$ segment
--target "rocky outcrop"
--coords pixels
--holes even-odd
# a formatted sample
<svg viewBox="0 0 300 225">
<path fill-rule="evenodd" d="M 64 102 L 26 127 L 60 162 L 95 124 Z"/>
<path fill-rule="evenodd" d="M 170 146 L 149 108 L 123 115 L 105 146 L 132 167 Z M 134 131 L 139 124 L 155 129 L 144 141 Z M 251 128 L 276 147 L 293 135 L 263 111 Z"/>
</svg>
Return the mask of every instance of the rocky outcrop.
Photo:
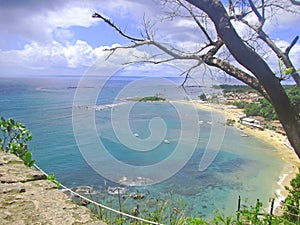
<svg viewBox="0 0 300 225">
<path fill-rule="evenodd" d="M 25 166 L 22 161 L 14 155 L 5 153 L 0 150 L 0 224 L 12 224 L 16 225 L 31 224 L 64 224 L 68 225 L 79 224 L 100 225 L 104 225 L 106 224 L 100 221 L 85 207 L 77 205 L 65 194 L 59 190 L 54 183 L 46 179 L 46 176 L 40 172 Z"/>
</svg>

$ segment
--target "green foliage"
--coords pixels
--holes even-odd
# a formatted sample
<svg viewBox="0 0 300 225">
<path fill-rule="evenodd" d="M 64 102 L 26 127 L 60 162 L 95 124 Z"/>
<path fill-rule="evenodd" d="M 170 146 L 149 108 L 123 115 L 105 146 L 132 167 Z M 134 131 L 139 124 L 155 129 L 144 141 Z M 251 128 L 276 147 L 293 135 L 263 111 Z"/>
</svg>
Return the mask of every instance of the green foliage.
<svg viewBox="0 0 300 225">
<path fill-rule="evenodd" d="M 293 221 L 289 218 L 280 216 L 271 215 L 264 211 L 266 207 L 258 199 L 254 206 L 245 202 L 242 209 L 236 213 L 236 218 L 233 216 L 226 216 L 216 211 L 215 217 L 210 222 L 198 217 L 191 217 L 186 215 L 185 211 L 187 204 L 177 199 L 172 197 L 172 192 L 170 192 L 170 196 L 163 198 L 158 197 L 154 198 L 153 197 L 144 199 L 136 200 L 138 203 L 136 208 L 138 211 L 137 215 L 131 212 L 133 211 L 124 206 L 122 207 L 122 211 L 160 224 L 181 225 L 244 225 L 248 224 L 263 225 L 290 225 L 299 224 L 298 221 Z M 124 217 L 116 216 L 116 214 L 110 212 L 102 209 L 99 206 L 91 208 L 90 203 L 88 207 L 97 212 L 100 219 L 104 221 L 108 224 L 148 224 L 146 223 L 142 223 L 135 220 Z M 99 200 L 93 199 L 92 195 L 89 197 L 95 201 L 107 202 L 102 198 Z M 297 176 L 297 181 L 292 181 L 298 183 L 299 181 Z M 119 199 L 125 199 L 122 197 L 118 196 Z M 126 198 L 123 203 L 129 200 Z M 147 203 L 143 207 L 143 203 Z"/>
<path fill-rule="evenodd" d="M 286 220 L 291 221 L 300 224 L 300 169 L 299 167 L 299 172 L 294 179 L 292 179 L 290 183 L 291 187 L 285 187 L 286 190 L 289 191 L 289 195 L 287 197 L 283 202 L 284 212 L 283 218 L 288 219 Z"/>
<path fill-rule="evenodd" d="M 227 217 L 227 216 L 221 214 L 217 214 L 215 218 L 212 221 L 212 223 L 217 225 L 221 224 L 226 225 L 230 225 L 234 223 L 234 221 L 232 217 L 231 216 Z"/>
<path fill-rule="evenodd" d="M 32 135 L 30 131 L 19 121 L 16 122 L 16 121 L 10 118 L 6 120 L 2 117 L 1 116 L 0 125 L 0 150 L 14 154 L 23 160 L 25 165 L 30 166 L 34 164 L 35 160 L 32 160 L 32 155 L 29 151 L 29 147 L 28 144 L 32 139 Z"/>
<path fill-rule="evenodd" d="M 186 217 L 184 207 L 185 209 L 187 205 L 188 204 L 179 199 L 174 199 L 172 191 L 170 191 L 170 196 L 168 196 L 164 198 L 157 197 L 155 200 L 155 206 L 146 216 L 147 219 L 155 222 L 172 225 L 183 224 L 186 219 Z"/>
<path fill-rule="evenodd" d="M 186 221 L 187 223 L 185 224 L 194 225 L 209 225 L 209 223 L 204 220 L 202 220 L 202 219 L 198 217 L 194 218 L 190 217 L 187 217 Z"/>
<path fill-rule="evenodd" d="M 300 88 L 295 85 L 291 86 L 290 85 L 287 89 L 287 94 L 291 102 L 291 103 L 294 107 L 297 112 L 300 113 Z"/>
<path fill-rule="evenodd" d="M 35 162 L 36 161 L 32 159 L 32 153 L 30 152 L 26 152 L 22 158 L 22 161 L 23 159 L 25 165 L 29 167 L 33 166 L 33 165 Z"/>
<path fill-rule="evenodd" d="M 259 200 L 258 198 L 255 206 L 251 206 L 248 208 L 244 209 L 239 212 L 239 217 L 238 222 L 242 224 L 246 221 L 251 221 L 251 223 L 256 224 L 266 224 L 265 222 L 265 218 L 266 220 L 268 214 L 265 214 L 265 215 L 261 213 L 263 205 Z"/>
<path fill-rule="evenodd" d="M 249 86 L 245 85 L 220 85 L 220 87 L 223 91 L 224 94 L 229 92 L 240 93 L 244 93 L 253 92 L 257 93 L 258 92 Z"/>
<path fill-rule="evenodd" d="M 237 107 L 237 108 L 241 109 L 245 108 L 245 107 L 248 103 L 247 102 L 237 101 L 238 102 L 234 102 L 231 104 Z"/>
<path fill-rule="evenodd" d="M 259 99 L 257 102 L 240 104 L 242 105 L 240 106 L 244 106 L 244 113 L 248 116 L 261 116 L 267 119 L 268 120 L 276 120 L 277 118 L 277 116 L 272 105 L 265 99 Z"/>
<path fill-rule="evenodd" d="M 269 102 L 264 98 L 260 98 L 256 101 L 250 103 L 241 101 L 233 102 L 232 105 L 236 106 L 241 109 L 244 109 L 245 114 L 248 116 L 261 116 L 265 118 L 267 119 L 265 120 L 277 120 L 278 118 L 273 107 L 271 103 Z M 295 85 L 287 85 L 289 86 L 284 86 L 286 92 L 288 96 L 291 103 L 295 109 L 298 114 L 300 113 L 300 89 Z M 221 85 L 221 86 L 224 90 L 223 89 L 224 94 L 231 92 L 236 93 L 248 93 L 249 91 L 253 92 L 249 87 L 241 85 Z"/>
<path fill-rule="evenodd" d="M 165 101 L 166 99 L 162 97 L 155 95 L 157 96 L 147 96 L 140 99 L 139 100 L 140 102 L 153 101 Z"/>
<path fill-rule="evenodd" d="M 258 104 L 256 103 L 249 103 L 245 105 L 244 110 L 245 114 L 248 116 L 258 116 L 260 111 L 260 108 Z"/>
<path fill-rule="evenodd" d="M 234 105 L 244 107 L 244 111 L 247 116 L 261 116 L 267 119 L 268 120 L 274 120 L 278 119 L 274 109 L 271 103 L 269 103 L 266 99 L 262 98 L 264 99 L 260 99 L 256 102 L 250 103 L 234 103 Z M 293 86 L 286 86 L 286 91 L 289 98 L 297 113 L 300 113 L 300 89 L 295 85 Z"/>
<path fill-rule="evenodd" d="M 293 67 L 289 67 L 291 68 L 287 68 L 284 72 L 285 75 L 289 75 L 293 73 Z M 294 72 L 296 73 L 300 73 L 300 69 L 299 69 Z"/>
<path fill-rule="evenodd" d="M 206 101 L 207 101 L 207 98 L 205 94 L 203 93 L 199 96 L 197 96 L 201 99 L 199 100 Z"/>
<path fill-rule="evenodd" d="M 55 183 L 59 188 L 60 184 L 57 180 L 56 182 L 55 175 L 53 172 L 52 174 L 48 174 L 47 179 L 48 180 L 53 181 L 51 182 Z"/>
<path fill-rule="evenodd" d="M 261 116 L 267 119 L 268 120 L 273 120 L 277 119 L 277 114 L 276 114 L 274 109 L 272 105 L 265 99 L 260 99 L 260 107 L 261 107 L 259 112 L 260 116 Z"/>
</svg>

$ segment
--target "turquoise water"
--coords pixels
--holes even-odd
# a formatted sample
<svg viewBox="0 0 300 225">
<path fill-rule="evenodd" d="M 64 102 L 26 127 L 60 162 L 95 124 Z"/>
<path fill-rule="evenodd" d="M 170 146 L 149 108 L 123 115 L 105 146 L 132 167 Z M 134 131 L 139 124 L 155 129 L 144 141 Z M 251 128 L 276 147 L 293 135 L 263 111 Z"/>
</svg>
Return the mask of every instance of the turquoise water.
<svg viewBox="0 0 300 225">
<path fill-rule="evenodd" d="M 239 131 L 231 127 L 227 127 L 222 145 L 215 159 L 209 167 L 201 173 L 198 169 L 199 162 L 205 151 L 211 130 L 211 125 L 207 122 L 211 121 L 211 112 L 198 110 L 199 119 L 205 122 L 199 126 L 200 131 L 199 140 L 192 156 L 186 165 L 176 174 L 163 182 L 145 187 L 138 187 L 140 191 L 149 192 L 154 196 L 168 196 L 171 190 L 174 197 L 189 203 L 186 207 L 188 214 L 211 218 L 216 209 L 223 210 L 229 214 L 233 213 L 236 209 L 238 195 L 241 195 L 243 199 L 247 198 L 254 203 L 257 197 L 267 204 L 269 197 L 274 197 L 277 186 L 278 177 L 285 163 L 275 155 L 276 150 L 266 143 L 253 137 L 242 138 Z M 57 77 L 48 77 L 46 78 L 0 78 L 0 115 L 6 118 L 12 117 L 23 122 L 32 132 L 34 136 L 31 146 L 32 151 L 38 165 L 48 173 L 55 173 L 58 180 L 63 184 L 70 187 L 85 185 L 104 190 L 104 183 L 112 186 L 118 185 L 95 172 L 84 159 L 76 142 L 73 131 L 72 120 L 73 101 L 79 78 Z M 167 126 L 166 137 L 170 143 L 162 143 L 152 150 L 145 152 L 134 151 L 122 144 L 112 129 L 111 120 L 111 110 L 118 110 L 120 106 L 95 111 L 95 125 L 99 138 L 114 158 L 131 165 L 140 166 L 152 165 L 163 160 L 173 153 L 182 129 L 177 111 L 171 104 L 158 102 L 154 103 L 148 102 L 144 103 L 137 103 L 132 109 L 128 120 L 132 131 L 138 133 L 140 139 L 146 138 L 151 134 L 148 125 L 151 118 L 158 117 L 162 118 Z M 135 79 L 122 77 L 112 79 L 98 96 L 97 101 L 97 106 L 111 104 L 121 89 Z M 127 92 L 127 97 L 134 96 L 139 92 L 150 93 L 154 88 L 149 82 L 142 86 L 133 86 L 131 91 Z M 172 88 L 167 86 L 155 84 L 155 94 L 158 89 L 163 93 L 165 89 Z M 89 146 L 98 145 L 87 135 L 85 139 Z M 97 88 L 97 78 L 91 86 L 86 86 L 87 90 Z M 103 163 L 103 167 L 118 171 L 119 168 L 110 168 L 109 164 Z M 129 192 L 135 190 L 137 187 L 129 187 Z M 176 94 L 170 97 L 176 100 Z M 190 135 L 191 139 L 196 137 Z M 82 112 L 86 111 L 83 107 Z"/>
</svg>

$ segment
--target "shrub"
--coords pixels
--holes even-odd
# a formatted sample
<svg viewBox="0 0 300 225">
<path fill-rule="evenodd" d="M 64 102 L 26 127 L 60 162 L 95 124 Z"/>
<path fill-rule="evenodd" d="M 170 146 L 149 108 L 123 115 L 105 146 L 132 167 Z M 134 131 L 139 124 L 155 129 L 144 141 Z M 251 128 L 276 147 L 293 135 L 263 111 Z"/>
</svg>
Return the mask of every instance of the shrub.
<svg viewBox="0 0 300 225">
<path fill-rule="evenodd" d="M 14 154 L 23 160 L 25 165 L 29 166 L 30 167 L 34 164 L 35 160 L 32 160 L 32 154 L 29 150 L 28 142 L 32 140 L 32 135 L 30 131 L 19 121 L 17 122 L 14 120 L 10 118 L 6 120 L 2 117 L 1 116 L 0 125 L 0 150 L 10 153 Z"/>
</svg>

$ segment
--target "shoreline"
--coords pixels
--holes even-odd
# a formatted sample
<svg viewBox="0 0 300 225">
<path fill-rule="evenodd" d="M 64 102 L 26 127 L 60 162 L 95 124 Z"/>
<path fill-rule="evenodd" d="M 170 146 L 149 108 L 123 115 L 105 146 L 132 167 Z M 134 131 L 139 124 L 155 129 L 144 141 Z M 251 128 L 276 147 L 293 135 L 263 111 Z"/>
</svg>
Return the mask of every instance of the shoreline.
<svg viewBox="0 0 300 225">
<path fill-rule="evenodd" d="M 284 143 L 286 136 L 267 129 L 261 130 L 249 127 L 249 126 L 239 123 L 239 119 L 238 115 L 244 111 L 241 109 L 231 108 L 226 105 L 220 104 L 215 104 L 198 101 L 173 101 L 175 102 L 185 104 L 192 105 L 197 108 L 206 111 L 211 111 L 224 114 L 227 120 L 228 119 L 234 120 L 233 126 L 249 136 L 253 136 L 273 146 L 277 151 L 273 151 L 276 155 L 288 164 L 288 166 L 284 167 L 279 174 L 277 183 L 279 188 L 275 190 L 276 195 L 278 195 L 276 203 L 274 207 L 274 212 L 276 213 L 278 207 L 280 207 L 280 202 L 286 198 L 288 194 L 284 187 L 286 186 L 290 186 L 290 182 L 296 175 L 299 171 L 298 169 L 300 166 L 300 161 L 298 157 L 294 151 L 287 147 Z"/>
</svg>

